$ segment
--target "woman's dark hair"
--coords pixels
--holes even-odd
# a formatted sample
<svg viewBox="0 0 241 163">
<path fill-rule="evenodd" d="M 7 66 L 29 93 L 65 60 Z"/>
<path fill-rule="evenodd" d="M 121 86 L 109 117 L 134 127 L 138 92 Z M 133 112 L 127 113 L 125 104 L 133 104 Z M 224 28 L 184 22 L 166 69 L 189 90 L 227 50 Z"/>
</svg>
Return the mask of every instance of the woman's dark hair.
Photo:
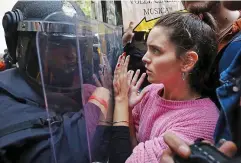
<svg viewBox="0 0 241 163">
<path fill-rule="evenodd" d="M 206 84 L 210 76 L 210 72 L 211 66 L 217 54 L 217 45 L 216 24 L 212 16 L 208 13 L 203 13 L 202 15 L 198 16 L 191 13 L 185 12 L 175 12 L 160 17 L 160 19 L 156 22 L 155 27 L 160 26 L 165 28 L 170 29 L 169 36 L 170 41 L 176 45 L 176 54 L 178 58 L 180 58 L 185 55 L 187 51 L 195 51 L 198 55 L 198 60 L 191 72 L 189 72 L 189 82 L 192 89 L 203 95 L 207 95 L 208 87 Z"/>
</svg>

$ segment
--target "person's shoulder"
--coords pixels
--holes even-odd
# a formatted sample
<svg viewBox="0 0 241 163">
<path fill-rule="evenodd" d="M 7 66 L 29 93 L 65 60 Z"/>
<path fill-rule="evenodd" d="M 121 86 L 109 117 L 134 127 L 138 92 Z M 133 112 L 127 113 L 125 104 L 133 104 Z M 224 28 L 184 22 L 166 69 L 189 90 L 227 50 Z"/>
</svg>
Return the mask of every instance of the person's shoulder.
<svg viewBox="0 0 241 163">
<path fill-rule="evenodd" d="M 226 47 L 223 48 L 222 51 L 219 52 L 223 53 L 221 52 L 225 53 L 227 51 L 241 49 L 241 45 L 240 47 L 241 41 L 241 29 L 240 31 L 234 34 L 229 42 L 230 43 L 227 43 Z"/>
<path fill-rule="evenodd" d="M 227 69 L 235 59 L 236 57 L 240 55 L 241 51 L 241 31 L 239 32 L 234 36 L 233 35 L 233 40 L 230 42 L 229 43 L 223 50 L 222 48 L 221 54 L 222 52 L 221 56 L 222 56 L 219 62 L 219 71 L 220 73 Z"/>
<path fill-rule="evenodd" d="M 204 98 L 196 100 L 195 99 L 196 103 L 195 108 L 197 109 L 194 109 L 198 112 L 204 112 L 205 114 L 208 113 L 212 113 L 216 115 L 217 115 L 219 111 L 217 106 L 216 105 L 211 99 L 207 97 L 208 98 Z"/>
</svg>

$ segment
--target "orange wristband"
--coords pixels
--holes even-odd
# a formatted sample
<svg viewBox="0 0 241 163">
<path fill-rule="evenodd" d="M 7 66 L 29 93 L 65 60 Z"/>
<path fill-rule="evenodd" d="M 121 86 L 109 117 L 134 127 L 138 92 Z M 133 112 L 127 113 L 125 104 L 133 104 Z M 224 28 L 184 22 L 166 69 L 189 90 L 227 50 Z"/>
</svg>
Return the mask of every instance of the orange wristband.
<svg viewBox="0 0 241 163">
<path fill-rule="evenodd" d="M 93 95 L 91 96 L 90 96 L 89 100 L 93 100 L 92 99 L 97 101 L 107 109 L 108 109 L 108 103 L 104 100 Z"/>
</svg>

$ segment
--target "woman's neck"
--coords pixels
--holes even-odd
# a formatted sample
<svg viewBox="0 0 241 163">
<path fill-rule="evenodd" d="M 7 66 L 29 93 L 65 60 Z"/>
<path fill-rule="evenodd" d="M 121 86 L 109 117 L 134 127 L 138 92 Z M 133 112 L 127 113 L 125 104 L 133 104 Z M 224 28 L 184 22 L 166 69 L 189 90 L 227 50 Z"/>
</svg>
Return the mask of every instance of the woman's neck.
<svg viewBox="0 0 241 163">
<path fill-rule="evenodd" d="M 180 81 L 179 84 L 176 84 L 177 82 L 176 83 L 164 85 L 164 89 L 163 90 L 159 95 L 165 99 L 170 100 L 184 101 L 187 100 L 194 100 L 201 97 L 202 96 L 198 93 L 192 90 L 189 85 L 188 85 L 186 81 Z"/>
</svg>

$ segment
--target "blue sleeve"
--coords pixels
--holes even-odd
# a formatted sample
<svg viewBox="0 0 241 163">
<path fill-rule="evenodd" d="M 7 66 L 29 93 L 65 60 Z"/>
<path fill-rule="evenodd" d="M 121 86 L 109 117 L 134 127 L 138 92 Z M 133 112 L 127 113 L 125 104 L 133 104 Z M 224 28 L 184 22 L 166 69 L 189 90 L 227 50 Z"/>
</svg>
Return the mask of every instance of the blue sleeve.
<svg viewBox="0 0 241 163">
<path fill-rule="evenodd" d="M 240 137 L 240 133 L 235 130 L 234 131 L 234 127 L 238 125 L 236 120 L 235 122 L 234 119 L 237 118 L 241 118 L 237 116 L 237 111 L 239 111 L 240 92 L 241 78 L 240 74 L 241 68 L 241 35 L 237 37 L 226 47 L 227 48 L 223 51 L 223 55 L 219 63 L 220 80 L 222 85 L 216 89 L 217 96 L 219 100 L 221 106 L 221 110 L 219 119 L 217 123 L 214 135 L 215 140 L 216 144 L 221 138 L 234 141 L 234 137 L 238 134 Z M 239 88 L 237 89 L 239 90 L 234 90 L 235 87 Z"/>
<path fill-rule="evenodd" d="M 222 55 L 222 56 L 219 62 L 219 74 L 220 74 L 228 68 L 231 64 L 236 56 L 240 54 L 241 49 L 241 34 L 239 33 L 236 35 L 240 35 L 240 36 L 236 37 L 233 41 L 230 42 L 221 55 Z"/>
</svg>

